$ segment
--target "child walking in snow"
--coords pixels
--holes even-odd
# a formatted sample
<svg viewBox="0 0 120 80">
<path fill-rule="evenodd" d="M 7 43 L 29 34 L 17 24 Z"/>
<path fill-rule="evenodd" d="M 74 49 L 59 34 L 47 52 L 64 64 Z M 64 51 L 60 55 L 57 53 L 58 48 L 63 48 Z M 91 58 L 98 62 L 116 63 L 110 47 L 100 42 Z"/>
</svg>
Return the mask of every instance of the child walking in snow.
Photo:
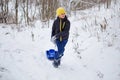
<svg viewBox="0 0 120 80">
<path fill-rule="evenodd" d="M 57 44 L 58 54 L 57 52 L 53 62 L 54 67 L 58 67 L 60 64 L 61 58 L 64 54 L 65 46 L 67 44 L 69 36 L 70 25 L 70 21 L 68 19 L 66 15 L 66 12 L 64 8 L 60 7 L 56 10 L 57 19 L 54 21 L 52 28 L 51 40 L 54 42 L 55 42 L 56 46 Z"/>
</svg>

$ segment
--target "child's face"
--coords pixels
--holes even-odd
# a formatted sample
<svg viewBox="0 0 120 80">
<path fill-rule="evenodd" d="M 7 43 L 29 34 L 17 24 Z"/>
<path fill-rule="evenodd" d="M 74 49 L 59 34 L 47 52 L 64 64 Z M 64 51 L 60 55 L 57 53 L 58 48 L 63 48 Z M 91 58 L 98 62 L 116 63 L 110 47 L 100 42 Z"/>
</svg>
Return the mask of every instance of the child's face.
<svg viewBox="0 0 120 80">
<path fill-rule="evenodd" d="M 60 18 L 64 19 L 65 17 L 65 13 L 64 13 L 60 15 L 59 14 L 59 18 Z"/>
</svg>

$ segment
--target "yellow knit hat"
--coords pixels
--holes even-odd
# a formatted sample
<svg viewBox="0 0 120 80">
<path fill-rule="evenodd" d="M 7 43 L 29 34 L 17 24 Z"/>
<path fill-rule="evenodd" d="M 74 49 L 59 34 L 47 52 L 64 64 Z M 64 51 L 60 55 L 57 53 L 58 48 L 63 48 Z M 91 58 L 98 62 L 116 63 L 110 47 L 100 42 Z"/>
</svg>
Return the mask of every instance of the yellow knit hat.
<svg viewBox="0 0 120 80">
<path fill-rule="evenodd" d="M 66 12 L 64 8 L 63 7 L 59 7 L 56 11 L 56 15 L 58 16 L 62 14 L 66 14 Z"/>
</svg>

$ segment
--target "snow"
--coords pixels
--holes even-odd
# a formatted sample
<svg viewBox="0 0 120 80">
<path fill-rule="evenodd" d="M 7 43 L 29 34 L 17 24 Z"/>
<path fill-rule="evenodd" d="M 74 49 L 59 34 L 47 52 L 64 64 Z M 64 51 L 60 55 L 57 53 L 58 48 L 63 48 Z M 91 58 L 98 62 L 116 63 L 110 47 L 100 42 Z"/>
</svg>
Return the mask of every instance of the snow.
<svg viewBox="0 0 120 80">
<path fill-rule="evenodd" d="M 0 24 L 0 80 L 68 80 L 120 80 L 120 27 L 120 21 L 119 8 L 119 4 L 115 4 L 117 5 L 109 9 L 101 9 L 100 11 L 96 8 L 94 8 L 77 12 L 76 16 L 68 17 L 71 22 L 70 37 L 68 43 L 67 43 L 64 57 L 62 59 L 61 66 L 58 68 L 54 68 L 52 65 L 52 61 L 47 60 L 46 56 L 45 51 L 52 48 L 55 49 L 57 48 L 52 44 L 50 40 L 51 34 L 51 28 L 53 21 L 50 21 L 50 27 L 43 27 L 41 22 L 37 20 L 33 26 L 35 27 L 26 26 L 28 27 L 21 27 L 25 25 L 21 25 L 18 26 L 14 25 L 10 25 Z M 107 26 L 106 30 L 102 32 L 99 24 L 102 24 L 104 20 L 105 17 L 107 21 Z M 96 19 L 96 24 L 95 21 L 95 17 Z M 32 39 L 32 35 L 34 36 Z M 113 12 L 115 11 L 116 13 Z"/>
</svg>

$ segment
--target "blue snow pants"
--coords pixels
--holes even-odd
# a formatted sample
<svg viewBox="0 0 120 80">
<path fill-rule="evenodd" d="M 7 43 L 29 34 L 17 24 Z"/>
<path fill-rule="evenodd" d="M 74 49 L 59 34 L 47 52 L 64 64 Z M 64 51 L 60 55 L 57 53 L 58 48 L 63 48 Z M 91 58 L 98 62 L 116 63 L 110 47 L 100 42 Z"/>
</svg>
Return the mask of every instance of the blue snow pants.
<svg viewBox="0 0 120 80">
<path fill-rule="evenodd" d="M 66 43 L 67 45 L 68 40 L 64 40 L 60 41 L 61 40 L 56 40 L 56 43 L 58 51 L 55 56 L 55 59 L 60 59 L 64 54 L 65 48 Z"/>
</svg>

